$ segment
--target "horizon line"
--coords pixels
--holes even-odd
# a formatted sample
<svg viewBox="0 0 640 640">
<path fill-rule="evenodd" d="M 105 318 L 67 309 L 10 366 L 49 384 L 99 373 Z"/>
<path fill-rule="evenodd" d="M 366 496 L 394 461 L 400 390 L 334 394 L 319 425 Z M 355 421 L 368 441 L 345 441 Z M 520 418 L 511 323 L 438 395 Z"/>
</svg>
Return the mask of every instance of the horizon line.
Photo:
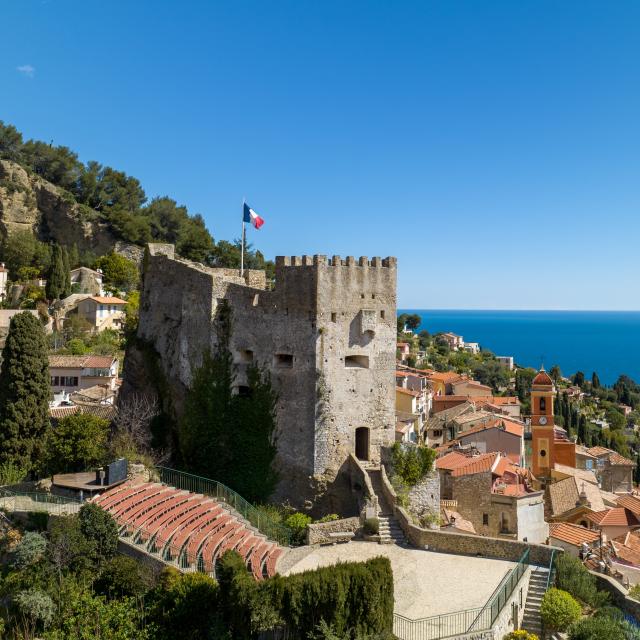
<svg viewBox="0 0 640 640">
<path fill-rule="evenodd" d="M 461 307 L 457 308 L 453 307 L 418 307 L 398 306 L 396 311 L 487 311 L 532 312 L 571 312 L 594 313 L 640 313 L 640 309 L 577 309 L 563 308 L 549 309 L 537 308 L 533 309 L 517 308 L 477 308 Z"/>
</svg>

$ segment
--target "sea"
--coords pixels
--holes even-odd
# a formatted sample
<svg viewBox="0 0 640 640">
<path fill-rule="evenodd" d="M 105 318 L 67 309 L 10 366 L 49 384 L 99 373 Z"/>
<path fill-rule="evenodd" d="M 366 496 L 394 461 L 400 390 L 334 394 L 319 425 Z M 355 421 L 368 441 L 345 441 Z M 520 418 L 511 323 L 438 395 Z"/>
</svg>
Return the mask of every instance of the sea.
<svg viewBox="0 0 640 640">
<path fill-rule="evenodd" d="M 564 376 L 568 376 L 580 370 L 590 379 L 592 372 L 596 370 L 602 384 L 612 385 L 622 373 L 640 383 L 640 311 L 541 311 L 487 310 L 400 309 L 398 313 L 415 313 L 421 316 L 422 323 L 418 331 L 425 329 L 431 333 L 449 331 L 463 336 L 466 342 L 478 342 L 482 348 L 492 351 L 495 355 L 512 356 L 518 365 L 538 368 L 542 363 L 548 369 L 555 364 L 559 365 Z"/>
</svg>

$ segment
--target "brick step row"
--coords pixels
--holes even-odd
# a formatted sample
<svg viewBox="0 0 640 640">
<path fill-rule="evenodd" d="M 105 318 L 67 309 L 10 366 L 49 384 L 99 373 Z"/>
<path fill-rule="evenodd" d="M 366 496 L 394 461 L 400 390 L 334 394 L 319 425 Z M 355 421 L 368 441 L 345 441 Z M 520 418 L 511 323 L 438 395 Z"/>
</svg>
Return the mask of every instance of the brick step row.
<svg viewBox="0 0 640 640">
<path fill-rule="evenodd" d="M 227 505 L 211 497 L 184 491 L 158 483 L 146 483 L 135 485 L 125 483 L 94 498 L 94 502 L 111 514 L 117 522 L 121 536 L 128 541 L 140 545 L 169 564 L 177 564 L 182 570 L 198 570 L 215 574 L 215 564 L 227 550 L 235 550 L 242 556 L 250 572 L 258 580 L 275 575 L 278 562 L 285 550 L 276 543 L 269 540 Z"/>
</svg>

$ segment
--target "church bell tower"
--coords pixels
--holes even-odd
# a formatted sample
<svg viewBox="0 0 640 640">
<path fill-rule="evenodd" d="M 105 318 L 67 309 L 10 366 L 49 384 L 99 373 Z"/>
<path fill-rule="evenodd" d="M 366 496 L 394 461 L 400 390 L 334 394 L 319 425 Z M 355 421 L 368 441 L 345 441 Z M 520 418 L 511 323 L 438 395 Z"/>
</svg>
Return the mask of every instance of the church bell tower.
<svg viewBox="0 0 640 640">
<path fill-rule="evenodd" d="M 554 442 L 555 438 L 554 431 L 554 410 L 553 405 L 555 393 L 555 389 L 553 381 L 543 366 L 532 381 L 531 399 L 532 469 L 533 475 L 537 477 L 544 476 L 549 476 L 554 465 Z"/>
</svg>

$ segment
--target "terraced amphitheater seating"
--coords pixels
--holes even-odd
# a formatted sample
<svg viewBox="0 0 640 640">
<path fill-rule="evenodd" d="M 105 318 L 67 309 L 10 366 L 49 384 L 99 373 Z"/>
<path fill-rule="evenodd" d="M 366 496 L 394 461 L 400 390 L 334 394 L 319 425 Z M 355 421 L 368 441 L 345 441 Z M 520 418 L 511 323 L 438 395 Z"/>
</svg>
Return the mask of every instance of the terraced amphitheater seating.
<svg viewBox="0 0 640 640">
<path fill-rule="evenodd" d="M 182 571 L 202 571 L 214 574 L 216 562 L 227 550 L 237 550 L 243 558 L 248 568 L 257 580 L 276 574 L 278 561 L 286 550 L 259 532 L 225 503 L 212 497 L 177 489 L 160 483 L 145 483 L 136 485 L 125 483 L 94 498 L 94 502 L 110 513 L 118 523 L 121 539 L 130 544 L 136 545 Z"/>
</svg>

